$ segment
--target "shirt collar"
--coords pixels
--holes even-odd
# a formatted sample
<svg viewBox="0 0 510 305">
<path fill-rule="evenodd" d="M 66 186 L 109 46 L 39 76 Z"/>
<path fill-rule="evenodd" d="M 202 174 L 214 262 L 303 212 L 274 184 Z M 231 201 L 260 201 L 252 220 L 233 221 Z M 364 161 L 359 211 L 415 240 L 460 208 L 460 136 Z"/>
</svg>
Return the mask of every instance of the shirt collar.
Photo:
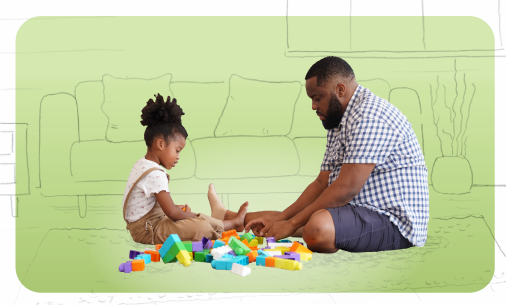
<svg viewBox="0 0 510 305">
<path fill-rule="evenodd" d="M 349 113 L 354 106 L 353 105 L 358 97 L 359 94 L 363 88 L 359 83 L 356 89 L 348 103 L 347 107 L 344 112 L 340 123 L 337 129 L 341 129 L 341 126 L 344 126 L 347 119 Z"/>
</svg>

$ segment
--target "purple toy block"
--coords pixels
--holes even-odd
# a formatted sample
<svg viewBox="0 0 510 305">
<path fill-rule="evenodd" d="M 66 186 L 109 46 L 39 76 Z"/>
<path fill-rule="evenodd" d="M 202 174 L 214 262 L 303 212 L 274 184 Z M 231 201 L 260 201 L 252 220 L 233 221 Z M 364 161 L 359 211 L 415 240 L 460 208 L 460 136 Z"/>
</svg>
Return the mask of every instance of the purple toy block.
<svg viewBox="0 0 510 305">
<path fill-rule="evenodd" d="M 130 250 L 129 254 L 129 258 L 132 259 L 133 259 L 137 256 L 141 254 L 146 254 L 143 252 L 132 250 Z"/>
<path fill-rule="evenodd" d="M 226 254 L 230 254 L 234 256 L 234 257 L 237 256 L 234 250 L 230 251 Z"/>
<path fill-rule="evenodd" d="M 202 240 L 203 249 L 211 249 L 213 246 L 212 241 L 207 238 L 203 237 Z"/>
<path fill-rule="evenodd" d="M 294 259 L 296 261 L 300 261 L 300 254 L 295 252 L 289 251 L 290 252 L 285 252 L 285 255 L 283 256 L 289 256 L 294 257 L 291 259 Z"/>
<path fill-rule="evenodd" d="M 197 241 L 193 241 L 192 244 L 192 252 L 202 251 L 204 250 L 203 245 L 202 243 Z"/>
<path fill-rule="evenodd" d="M 290 259 L 298 261 L 300 261 L 300 255 L 298 254 L 288 254 L 284 255 L 277 255 L 273 257 L 285 259 Z"/>
<path fill-rule="evenodd" d="M 125 263 L 121 263 L 119 266 L 119 271 L 121 272 L 128 273 L 132 272 L 132 265 L 131 261 L 129 261 Z"/>
<path fill-rule="evenodd" d="M 275 243 L 276 241 L 274 237 L 267 237 L 266 240 L 267 243 L 271 243 L 269 242 Z"/>
</svg>

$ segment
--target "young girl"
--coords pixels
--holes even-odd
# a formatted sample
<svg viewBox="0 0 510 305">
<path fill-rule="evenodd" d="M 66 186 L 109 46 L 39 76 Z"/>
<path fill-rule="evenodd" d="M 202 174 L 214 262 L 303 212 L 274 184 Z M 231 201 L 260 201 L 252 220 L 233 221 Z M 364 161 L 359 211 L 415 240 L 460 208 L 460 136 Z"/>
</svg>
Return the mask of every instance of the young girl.
<svg viewBox="0 0 510 305">
<path fill-rule="evenodd" d="M 248 201 L 243 204 L 235 218 L 223 221 L 226 210 L 216 194 L 213 184 L 209 186 L 208 196 L 211 207 L 212 217 L 201 213 L 192 213 L 188 205 L 183 206 L 174 204 L 168 187 L 169 177 L 161 165 L 167 169 L 174 168 L 180 159 L 179 154 L 186 145 L 187 132 L 181 123 L 181 117 L 184 113 L 174 98 L 170 103 L 170 96 L 165 102 L 162 96 L 158 94 L 155 102 L 151 98 L 142 110 L 141 124 L 147 127 L 144 134 L 144 138 L 147 146 L 147 154 L 136 162 L 130 173 L 124 193 L 123 204 L 123 216 L 134 241 L 145 244 L 155 244 L 164 243 L 170 234 L 178 234 L 181 240 L 190 240 L 197 241 L 205 237 L 211 239 L 219 239 L 223 231 L 234 229 L 241 232 L 244 227 L 244 219 L 247 211 Z"/>
</svg>

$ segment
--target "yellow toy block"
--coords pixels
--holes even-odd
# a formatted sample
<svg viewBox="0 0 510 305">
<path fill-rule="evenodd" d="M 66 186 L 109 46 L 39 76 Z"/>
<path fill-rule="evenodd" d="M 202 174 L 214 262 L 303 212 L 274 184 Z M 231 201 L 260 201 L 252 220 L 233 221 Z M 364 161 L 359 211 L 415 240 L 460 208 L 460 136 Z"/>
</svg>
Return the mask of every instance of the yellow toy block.
<svg viewBox="0 0 510 305">
<path fill-rule="evenodd" d="M 277 247 L 274 249 L 279 250 L 280 250 L 283 256 L 284 252 L 286 252 L 290 251 L 290 248 L 286 247 Z"/>
<path fill-rule="evenodd" d="M 301 254 L 300 255 L 300 260 L 303 261 L 308 261 L 312 259 L 312 254 L 308 253 L 301 252 L 297 251 L 294 252 Z"/>
<path fill-rule="evenodd" d="M 255 237 L 255 238 L 258 242 L 258 244 L 263 244 L 264 238 L 262 237 Z"/>
<path fill-rule="evenodd" d="M 188 251 L 182 250 L 176 255 L 176 256 L 179 262 L 186 267 L 188 267 L 191 263 L 191 258 Z"/>
<path fill-rule="evenodd" d="M 292 260 L 286 259 L 276 258 L 275 263 L 275 268 L 283 269 L 293 271 L 302 269 L 302 265 L 300 262 Z"/>
<path fill-rule="evenodd" d="M 188 250 L 189 257 L 190 256 L 192 262 L 194 259 L 193 252 L 189 252 Z"/>
<path fill-rule="evenodd" d="M 249 247 L 258 247 L 259 242 L 257 241 L 259 240 L 253 239 L 252 239 L 249 244 Z"/>
</svg>

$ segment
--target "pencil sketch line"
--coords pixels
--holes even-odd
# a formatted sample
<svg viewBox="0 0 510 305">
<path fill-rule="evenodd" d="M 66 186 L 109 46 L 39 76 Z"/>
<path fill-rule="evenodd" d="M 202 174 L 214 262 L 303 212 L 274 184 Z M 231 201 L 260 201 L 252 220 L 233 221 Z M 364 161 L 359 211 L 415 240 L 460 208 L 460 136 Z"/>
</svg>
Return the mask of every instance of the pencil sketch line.
<svg viewBox="0 0 510 305">
<path fill-rule="evenodd" d="M 287 0 L 286 13 L 286 33 L 287 45 L 287 49 L 289 49 L 289 28 L 288 19 L 289 15 L 288 17 L 289 0 Z"/>
<path fill-rule="evenodd" d="M 425 37 L 425 22 L 424 5 L 424 0 L 421 1 L 422 17 L 422 38 L 423 46 L 424 50 L 426 50 Z"/>
<path fill-rule="evenodd" d="M 44 51 L 29 51 L 23 52 L 25 51 L 7 52 L 0 52 L 0 54 L 35 54 L 54 53 L 60 53 L 79 52 L 99 51 L 116 52 L 122 52 L 127 50 L 109 49 L 83 49 L 81 50 L 64 50 Z"/>
</svg>

